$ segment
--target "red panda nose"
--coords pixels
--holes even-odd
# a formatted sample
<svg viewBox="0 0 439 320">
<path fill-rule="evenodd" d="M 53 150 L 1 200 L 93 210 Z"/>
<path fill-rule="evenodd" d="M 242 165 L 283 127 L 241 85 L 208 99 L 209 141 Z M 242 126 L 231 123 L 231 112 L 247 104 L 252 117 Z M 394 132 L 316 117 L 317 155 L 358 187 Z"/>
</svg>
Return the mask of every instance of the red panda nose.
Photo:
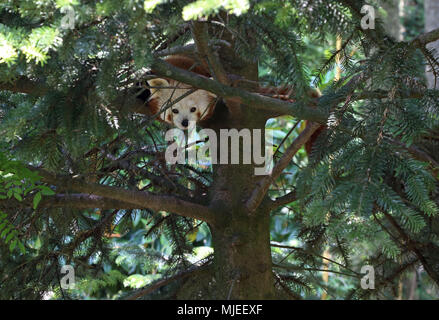
<svg viewBox="0 0 439 320">
<path fill-rule="evenodd" d="M 184 119 L 181 123 L 183 127 L 187 127 L 188 125 L 188 119 Z"/>
</svg>

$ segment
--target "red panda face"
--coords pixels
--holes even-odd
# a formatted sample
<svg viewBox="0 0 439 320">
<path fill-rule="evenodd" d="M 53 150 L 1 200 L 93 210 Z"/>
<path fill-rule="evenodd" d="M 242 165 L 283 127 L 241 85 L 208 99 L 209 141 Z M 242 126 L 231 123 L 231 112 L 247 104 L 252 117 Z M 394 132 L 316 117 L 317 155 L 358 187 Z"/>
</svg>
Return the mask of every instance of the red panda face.
<svg viewBox="0 0 439 320">
<path fill-rule="evenodd" d="M 185 97 L 177 102 L 174 101 L 191 90 L 190 86 L 173 81 L 169 81 L 165 79 L 158 78 L 147 81 L 151 89 L 151 95 L 149 104 L 154 107 L 153 113 L 160 113 L 160 119 L 171 124 L 180 129 L 186 130 L 191 122 L 196 122 L 207 119 L 211 115 L 214 105 L 215 95 L 207 91 L 199 89 Z M 171 108 L 168 104 L 172 104 Z"/>
</svg>

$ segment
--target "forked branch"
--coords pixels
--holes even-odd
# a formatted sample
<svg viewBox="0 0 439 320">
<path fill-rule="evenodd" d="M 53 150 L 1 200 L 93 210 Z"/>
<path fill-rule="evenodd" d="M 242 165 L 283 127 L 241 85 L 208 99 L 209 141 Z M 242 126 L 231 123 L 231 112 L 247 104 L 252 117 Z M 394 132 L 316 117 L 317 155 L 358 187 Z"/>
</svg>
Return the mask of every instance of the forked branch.
<svg viewBox="0 0 439 320">
<path fill-rule="evenodd" d="M 246 204 L 247 209 L 251 212 L 255 211 L 263 200 L 268 191 L 270 186 L 281 174 L 286 167 L 287 167 L 291 160 L 301 147 L 310 139 L 312 135 L 320 126 L 318 123 L 310 123 L 299 135 L 290 146 L 286 150 L 283 155 L 273 168 L 271 175 L 268 175 L 261 179 L 252 193 Z"/>
</svg>

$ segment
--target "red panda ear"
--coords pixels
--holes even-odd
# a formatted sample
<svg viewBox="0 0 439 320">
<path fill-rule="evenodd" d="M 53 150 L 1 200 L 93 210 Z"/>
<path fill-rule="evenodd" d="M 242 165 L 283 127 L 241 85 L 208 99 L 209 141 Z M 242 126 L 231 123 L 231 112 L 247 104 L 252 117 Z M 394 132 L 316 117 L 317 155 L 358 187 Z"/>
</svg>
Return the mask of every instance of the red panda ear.
<svg viewBox="0 0 439 320">
<path fill-rule="evenodd" d="M 147 105 L 151 114 L 155 115 L 159 113 L 161 108 L 161 101 L 160 96 L 163 91 L 159 88 L 169 86 L 169 82 L 165 79 L 160 78 L 157 78 L 146 81 L 151 88 L 150 90 L 151 94 Z M 161 113 L 156 119 L 165 122 L 170 122 L 166 116 L 170 116 L 166 111 Z M 172 123 L 172 114 L 170 114 L 171 118 Z"/>
<path fill-rule="evenodd" d="M 160 78 L 157 78 L 146 81 L 151 88 L 151 96 L 152 94 L 161 89 L 158 87 L 165 87 L 169 86 L 169 82 L 165 79 Z"/>
<path fill-rule="evenodd" d="M 200 121 L 207 120 L 212 117 L 213 114 L 215 109 L 216 103 L 216 97 L 214 94 L 210 94 L 209 97 L 209 105 L 207 109 L 200 115 L 199 119 Z"/>
</svg>

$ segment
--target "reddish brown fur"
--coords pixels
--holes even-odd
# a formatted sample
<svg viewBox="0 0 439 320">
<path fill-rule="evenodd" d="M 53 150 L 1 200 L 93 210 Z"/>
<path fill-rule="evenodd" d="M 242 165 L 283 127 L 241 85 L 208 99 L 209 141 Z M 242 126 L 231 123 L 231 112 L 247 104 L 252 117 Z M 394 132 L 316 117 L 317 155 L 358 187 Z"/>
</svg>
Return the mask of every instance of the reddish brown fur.
<svg viewBox="0 0 439 320">
<path fill-rule="evenodd" d="M 171 56 L 167 58 L 166 57 L 165 61 L 173 66 L 193 72 L 203 76 L 210 77 L 210 73 L 201 65 L 196 63 L 196 61 L 190 58 L 182 56 Z M 160 110 L 160 106 L 159 108 L 158 102 L 153 96 L 148 102 L 147 106 L 152 114 L 157 114 Z M 213 103 L 214 98 L 212 96 L 212 102 L 210 107 L 208 113 L 202 115 L 198 112 L 197 114 L 200 119 L 201 115 L 205 121 L 207 119 L 212 116 L 215 105 L 214 101 Z M 172 114 L 167 114 L 167 120 L 172 123 Z M 164 77 L 162 78 L 171 81 L 173 80 L 168 78 Z M 157 120 L 164 122 L 159 116 Z M 155 72 L 152 70 L 153 74 Z"/>
<path fill-rule="evenodd" d="M 149 108 L 149 111 L 152 116 L 153 116 L 160 112 L 160 108 L 157 100 L 153 98 L 154 99 L 150 99 L 147 104 L 147 108 Z M 161 122 L 165 122 L 159 115 L 156 119 Z M 169 113 L 168 117 L 171 116 L 171 121 L 172 119 L 172 115 L 170 114 Z"/>
<path fill-rule="evenodd" d="M 165 61 L 176 67 L 190 71 L 207 77 L 211 76 L 208 70 L 190 58 L 182 56 L 171 56 L 165 59 Z M 260 87 L 257 92 L 260 94 L 287 101 L 294 102 L 295 100 L 290 98 L 290 97 L 294 91 L 291 86 L 284 86 L 280 87 Z M 321 126 L 311 137 L 305 144 L 305 149 L 308 154 L 310 154 L 314 143 L 325 128 L 325 126 Z M 202 115 L 198 111 L 197 114 L 198 118 L 203 117 L 203 121 L 212 117 L 215 107 L 214 99 L 212 96 L 212 101 L 207 113 Z M 160 109 L 156 100 L 153 98 L 148 102 L 148 106 L 153 114 L 156 114 Z M 312 98 L 317 98 L 321 95 L 317 90 L 310 90 L 309 95 Z M 172 123 L 172 114 L 167 114 L 167 120 Z M 307 126 L 310 121 L 306 121 Z"/>
<path fill-rule="evenodd" d="M 215 102 L 216 99 L 214 97 L 210 97 L 210 99 L 208 111 L 201 115 L 203 121 L 206 120 L 210 119 L 213 115 L 215 108 L 216 103 Z"/>
<path fill-rule="evenodd" d="M 260 88 L 259 93 L 263 95 L 271 96 L 271 97 L 291 102 L 295 102 L 295 99 L 290 99 L 290 96 L 293 92 L 293 88 L 286 86 L 278 88 L 274 87 L 270 87 Z M 320 135 L 325 129 L 325 126 L 320 126 L 312 135 L 309 139 L 305 144 L 305 149 L 308 155 L 310 155 L 314 144 Z M 315 99 L 321 96 L 319 90 L 311 90 L 307 93 L 310 97 Z M 308 126 L 310 122 L 306 119 L 305 125 Z"/>
<path fill-rule="evenodd" d="M 190 71 L 204 76 L 209 77 L 211 76 L 208 70 L 207 70 L 202 66 L 201 65 L 196 63 L 193 59 L 187 57 L 181 56 L 171 56 L 164 60 L 170 64 L 176 67 L 186 70 L 190 70 Z"/>
<path fill-rule="evenodd" d="M 308 155 L 310 155 L 314 144 L 316 140 L 317 140 L 319 136 L 326 128 L 327 127 L 322 125 L 313 133 L 309 139 L 305 144 L 305 149 Z M 306 124 L 306 126 L 309 125 L 309 121 L 307 119 Z"/>
<path fill-rule="evenodd" d="M 294 100 L 289 98 L 289 97 L 294 91 L 292 87 L 288 86 L 283 86 L 281 87 L 261 87 L 258 89 L 258 93 L 262 95 L 264 95 L 283 100 L 295 101 Z"/>
<path fill-rule="evenodd" d="M 154 99 L 150 99 L 152 100 L 149 100 L 147 106 L 149 109 L 152 115 L 153 115 L 157 114 L 160 110 L 159 106 L 158 105 L 158 101 Z"/>
</svg>

